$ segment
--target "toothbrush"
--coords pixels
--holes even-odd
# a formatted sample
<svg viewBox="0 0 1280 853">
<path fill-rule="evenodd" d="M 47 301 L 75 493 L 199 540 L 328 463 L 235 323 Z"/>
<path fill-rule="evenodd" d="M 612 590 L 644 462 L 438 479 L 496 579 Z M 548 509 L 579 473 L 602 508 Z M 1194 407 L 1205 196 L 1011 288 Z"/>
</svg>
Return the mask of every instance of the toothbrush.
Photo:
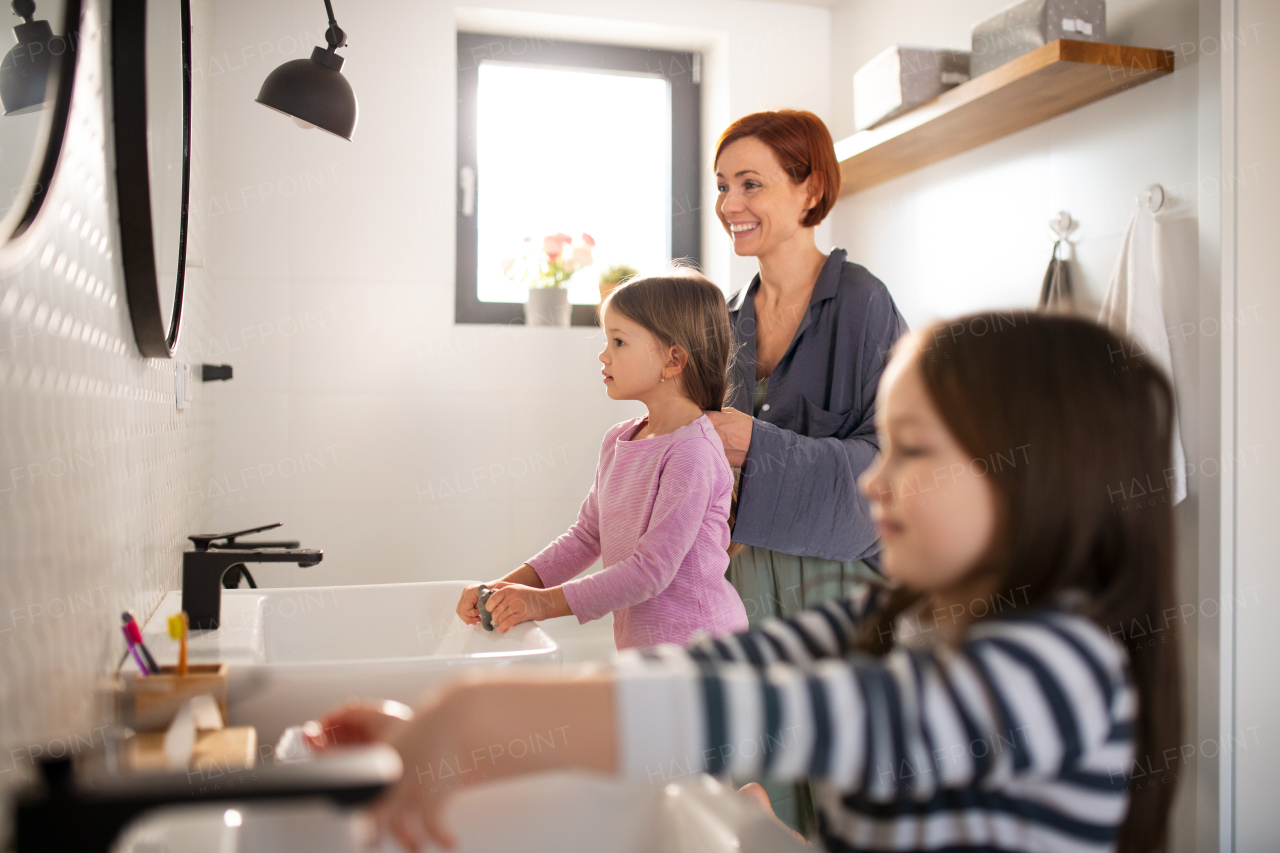
<svg viewBox="0 0 1280 853">
<path fill-rule="evenodd" d="M 176 675 L 183 676 L 188 675 L 188 646 L 187 637 L 189 629 L 188 615 L 184 611 L 168 619 L 168 632 L 171 637 L 179 640 L 180 644 L 179 658 L 176 671 Z"/>
<path fill-rule="evenodd" d="M 140 675 L 144 677 L 152 674 L 133 642 L 126 627 L 122 626 L 122 631 L 125 637 L 128 648 L 132 654 L 138 667 Z"/>
<path fill-rule="evenodd" d="M 122 615 L 122 620 L 125 632 L 131 643 L 140 650 L 152 674 L 161 674 L 161 669 L 145 644 L 140 629 L 131 612 L 126 611 Z"/>
</svg>

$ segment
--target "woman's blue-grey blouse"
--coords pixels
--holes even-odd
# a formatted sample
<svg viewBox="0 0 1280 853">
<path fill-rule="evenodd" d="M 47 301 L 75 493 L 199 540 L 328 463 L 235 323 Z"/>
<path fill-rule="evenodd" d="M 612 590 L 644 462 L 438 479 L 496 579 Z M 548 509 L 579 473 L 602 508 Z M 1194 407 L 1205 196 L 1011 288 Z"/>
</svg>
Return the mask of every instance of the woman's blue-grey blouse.
<svg viewBox="0 0 1280 853">
<path fill-rule="evenodd" d="M 791 554 L 848 562 L 873 555 L 879 551 L 877 532 L 855 481 L 879 451 L 873 420 L 876 389 L 893 345 L 908 329 L 885 285 L 862 266 L 845 261 L 845 250 L 833 250 L 818 276 L 807 310 L 788 348 L 771 373 L 764 402 L 754 424 L 751 441 L 742 470 L 733 541 Z M 729 299 L 728 306 L 736 344 L 728 405 L 751 414 L 756 362 L 754 296 L 761 282 L 758 274 L 750 285 Z"/>
</svg>

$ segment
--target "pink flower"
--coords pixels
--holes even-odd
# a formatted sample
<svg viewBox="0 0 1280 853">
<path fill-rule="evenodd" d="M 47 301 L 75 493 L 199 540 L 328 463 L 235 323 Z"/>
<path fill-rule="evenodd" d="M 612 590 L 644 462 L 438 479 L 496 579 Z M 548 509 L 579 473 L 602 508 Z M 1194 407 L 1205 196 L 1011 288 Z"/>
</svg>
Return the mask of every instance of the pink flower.
<svg viewBox="0 0 1280 853">
<path fill-rule="evenodd" d="M 582 238 L 584 243 L 589 247 L 596 247 L 596 242 L 592 236 L 583 231 Z"/>
<path fill-rule="evenodd" d="M 565 245 L 571 243 L 573 239 L 563 234 L 545 236 L 543 243 L 543 252 L 553 261 L 557 260 L 563 252 Z"/>
<path fill-rule="evenodd" d="M 593 261 L 592 254 L 589 247 L 578 247 L 573 250 L 571 257 L 570 263 L 575 269 L 590 266 Z"/>
</svg>

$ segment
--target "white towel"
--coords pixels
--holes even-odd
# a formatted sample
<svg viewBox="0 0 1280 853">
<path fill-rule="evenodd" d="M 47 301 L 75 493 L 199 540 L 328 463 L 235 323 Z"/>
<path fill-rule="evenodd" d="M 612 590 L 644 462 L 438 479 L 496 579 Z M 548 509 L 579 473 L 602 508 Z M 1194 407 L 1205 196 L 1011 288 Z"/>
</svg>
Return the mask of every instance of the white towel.
<svg viewBox="0 0 1280 853">
<path fill-rule="evenodd" d="M 1099 317 L 1099 322 L 1128 337 L 1173 380 L 1171 353 L 1162 303 L 1164 271 L 1156 251 L 1156 221 L 1153 213 L 1140 206 L 1132 217 Z M 1172 425 L 1173 503 L 1178 503 L 1186 497 L 1186 463 L 1175 408 Z"/>
</svg>

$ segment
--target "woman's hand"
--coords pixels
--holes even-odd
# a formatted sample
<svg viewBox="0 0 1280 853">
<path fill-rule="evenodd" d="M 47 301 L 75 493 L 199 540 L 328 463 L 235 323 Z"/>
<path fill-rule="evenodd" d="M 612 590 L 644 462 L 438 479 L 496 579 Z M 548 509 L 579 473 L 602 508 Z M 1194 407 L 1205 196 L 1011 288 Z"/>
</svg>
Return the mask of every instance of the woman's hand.
<svg viewBox="0 0 1280 853">
<path fill-rule="evenodd" d="M 752 437 L 754 418 L 727 405 L 722 411 L 704 411 L 719 434 L 730 467 L 743 468 Z"/>
<path fill-rule="evenodd" d="M 519 584 L 500 584 L 488 600 L 487 609 L 492 613 L 495 630 L 504 633 L 522 622 L 547 619 L 572 614 L 561 587 L 554 587 L 550 589 L 540 589 Z"/>
</svg>

